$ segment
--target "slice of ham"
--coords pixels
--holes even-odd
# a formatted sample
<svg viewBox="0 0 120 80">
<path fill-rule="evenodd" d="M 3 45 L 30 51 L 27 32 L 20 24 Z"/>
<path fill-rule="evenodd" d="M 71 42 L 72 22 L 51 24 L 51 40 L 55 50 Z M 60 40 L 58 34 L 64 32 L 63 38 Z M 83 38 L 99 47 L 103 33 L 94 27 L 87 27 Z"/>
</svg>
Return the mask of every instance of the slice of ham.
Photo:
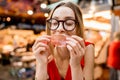
<svg viewBox="0 0 120 80">
<path fill-rule="evenodd" d="M 51 44 L 55 46 L 60 46 L 58 47 L 66 46 L 66 37 L 63 35 L 59 35 L 61 34 L 57 35 L 52 35 L 51 38 Z"/>
</svg>

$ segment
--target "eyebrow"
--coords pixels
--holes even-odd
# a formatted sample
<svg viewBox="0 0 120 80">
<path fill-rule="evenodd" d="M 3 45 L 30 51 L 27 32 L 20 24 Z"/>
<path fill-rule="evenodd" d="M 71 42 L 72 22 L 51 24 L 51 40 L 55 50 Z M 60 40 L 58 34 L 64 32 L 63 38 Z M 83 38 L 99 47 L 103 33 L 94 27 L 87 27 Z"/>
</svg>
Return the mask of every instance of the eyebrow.
<svg viewBox="0 0 120 80">
<path fill-rule="evenodd" d="M 63 19 L 76 19 L 74 17 L 68 16 Z M 57 17 L 52 17 L 52 18 L 56 19 L 60 19 Z"/>
</svg>

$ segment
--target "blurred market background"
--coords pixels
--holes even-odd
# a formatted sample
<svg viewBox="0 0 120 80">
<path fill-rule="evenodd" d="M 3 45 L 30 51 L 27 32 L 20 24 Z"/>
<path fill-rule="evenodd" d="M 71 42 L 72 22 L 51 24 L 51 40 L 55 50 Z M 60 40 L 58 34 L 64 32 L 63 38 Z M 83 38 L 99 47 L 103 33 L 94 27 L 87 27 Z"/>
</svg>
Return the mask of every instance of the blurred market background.
<svg viewBox="0 0 120 80">
<path fill-rule="evenodd" d="M 0 80 L 34 80 L 35 66 L 35 58 L 33 55 L 31 48 L 33 44 L 35 39 L 39 36 L 46 34 L 45 31 L 45 22 L 51 9 L 58 4 L 61 0 L 0 0 Z M 95 72 L 94 76 L 94 80 L 109 80 L 109 71 L 107 66 L 106 65 L 107 53 L 107 49 L 110 42 L 113 38 L 113 33 L 117 31 L 120 31 L 120 17 L 119 19 L 120 13 L 120 0 L 63 0 L 65 1 L 71 1 L 79 5 L 82 11 L 83 15 L 84 22 L 85 28 L 85 39 L 90 41 L 94 43 L 95 45 L 95 65 L 94 72 Z"/>
</svg>

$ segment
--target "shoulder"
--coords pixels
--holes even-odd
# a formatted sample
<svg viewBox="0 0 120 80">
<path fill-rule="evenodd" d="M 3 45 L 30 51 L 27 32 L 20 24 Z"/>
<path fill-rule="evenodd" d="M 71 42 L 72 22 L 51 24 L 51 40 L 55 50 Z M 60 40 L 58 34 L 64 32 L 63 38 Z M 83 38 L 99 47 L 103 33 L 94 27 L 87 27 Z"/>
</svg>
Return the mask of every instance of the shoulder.
<svg viewBox="0 0 120 80">
<path fill-rule="evenodd" d="M 88 69 L 93 69 L 94 63 L 95 54 L 93 53 L 95 52 L 94 49 L 94 44 L 89 42 L 85 42 L 86 44 L 86 48 L 84 57 L 85 63 L 85 67 L 83 68 L 87 69 L 90 68 Z"/>
<path fill-rule="evenodd" d="M 113 44 L 120 44 L 120 41 L 112 41 L 114 42 L 110 42 Z"/>
<path fill-rule="evenodd" d="M 116 46 L 120 45 L 120 42 L 118 41 L 114 41 L 110 43 L 110 48 L 112 46 Z"/>
<path fill-rule="evenodd" d="M 120 42 L 116 41 L 114 41 L 110 43 L 109 50 L 111 50 L 115 49 L 120 48 Z"/>
<path fill-rule="evenodd" d="M 94 48 L 94 44 L 90 42 L 86 41 L 85 40 L 86 51 L 91 52 L 93 52 Z"/>
<path fill-rule="evenodd" d="M 94 46 L 94 44 L 90 42 L 86 41 L 85 42 L 85 46 L 92 45 Z"/>
<path fill-rule="evenodd" d="M 85 41 L 86 48 L 86 52 L 85 55 L 87 58 L 86 59 L 90 58 L 88 57 L 93 57 L 94 59 L 94 44 L 90 42 Z"/>
</svg>

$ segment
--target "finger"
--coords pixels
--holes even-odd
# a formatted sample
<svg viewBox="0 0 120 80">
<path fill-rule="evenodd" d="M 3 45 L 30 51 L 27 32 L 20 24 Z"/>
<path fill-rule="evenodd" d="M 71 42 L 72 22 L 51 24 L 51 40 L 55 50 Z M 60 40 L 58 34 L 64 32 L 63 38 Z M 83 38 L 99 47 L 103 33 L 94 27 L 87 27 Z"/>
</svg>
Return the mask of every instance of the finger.
<svg viewBox="0 0 120 80">
<path fill-rule="evenodd" d="M 67 38 L 67 41 L 71 41 L 71 42 L 76 44 L 74 45 L 76 45 L 81 48 L 81 44 L 76 40 L 73 38 Z"/>
<path fill-rule="evenodd" d="M 83 56 L 85 53 L 85 49 L 81 48 L 80 49 L 82 50 L 80 50 Z"/>
<path fill-rule="evenodd" d="M 51 55 L 49 55 L 48 57 L 48 61 L 49 63 L 52 59 L 53 61 L 53 56 Z"/>
<path fill-rule="evenodd" d="M 70 53 L 70 57 L 74 56 L 75 54 L 75 53 L 71 46 L 67 45 L 67 47 Z"/>
<path fill-rule="evenodd" d="M 41 42 L 39 42 L 39 43 L 35 45 L 33 49 L 35 50 L 40 47 L 47 47 L 47 45 Z"/>
<path fill-rule="evenodd" d="M 85 43 L 83 39 L 82 38 L 75 35 L 72 35 L 72 39 L 73 38 L 79 42 L 84 49 L 85 47 Z"/>
<path fill-rule="evenodd" d="M 45 43 L 50 42 L 50 36 L 40 36 L 42 37 L 38 37 L 35 42 L 34 45 L 39 44 L 37 43 L 41 42 Z"/>
<path fill-rule="evenodd" d="M 67 45 L 71 46 L 74 50 L 75 52 L 75 54 L 80 55 L 78 56 L 84 55 L 85 50 L 84 52 L 84 50 L 78 42 L 75 43 L 71 41 L 66 41 Z"/>
<path fill-rule="evenodd" d="M 33 52 L 36 57 L 38 57 L 38 55 L 43 54 L 40 52 L 44 52 L 46 50 L 45 47 L 40 47 L 35 50 Z"/>
<path fill-rule="evenodd" d="M 79 47 L 80 48 L 81 48 L 80 44 L 76 41 L 75 40 L 73 41 L 66 41 L 66 43 L 72 47 L 76 53 L 77 55 L 80 51 Z"/>
<path fill-rule="evenodd" d="M 49 56 L 52 52 L 51 53 L 51 48 L 48 46 L 46 46 L 46 50 L 48 53 Z"/>
<path fill-rule="evenodd" d="M 44 36 L 37 38 L 33 46 L 32 46 L 33 49 L 36 47 L 36 48 L 40 46 L 40 43 L 41 43 L 41 46 L 44 46 L 44 44 L 47 44 L 47 42 L 50 42 L 50 39 L 45 38 Z M 44 43 L 43 45 L 42 43 Z M 38 46 L 36 47 L 36 46 Z"/>
<path fill-rule="evenodd" d="M 35 41 L 34 45 L 39 44 L 37 43 L 41 42 L 45 44 L 46 44 L 51 41 L 49 40 L 51 39 L 43 38 L 39 38 Z"/>
</svg>

